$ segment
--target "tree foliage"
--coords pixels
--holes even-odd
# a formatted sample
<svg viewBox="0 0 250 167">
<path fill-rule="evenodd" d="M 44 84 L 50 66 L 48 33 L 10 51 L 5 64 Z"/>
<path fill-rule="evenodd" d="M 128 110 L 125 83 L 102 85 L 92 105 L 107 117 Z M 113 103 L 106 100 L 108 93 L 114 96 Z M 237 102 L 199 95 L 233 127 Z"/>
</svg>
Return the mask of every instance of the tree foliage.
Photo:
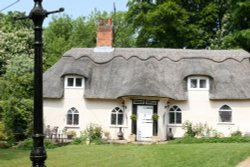
<svg viewBox="0 0 250 167">
<path fill-rule="evenodd" d="M 249 19 L 250 4 L 249 0 L 169 0 L 129 0 L 128 5 L 129 9 L 127 19 L 133 26 L 134 33 L 138 35 L 136 41 L 136 45 L 139 47 L 156 47 L 177 48 L 181 48 L 185 47 L 190 48 L 206 48 L 208 47 L 220 49 L 225 48 L 242 48 L 250 51 L 249 44 L 250 36 L 250 17 Z"/>
<path fill-rule="evenodd" d="M 11 12 L 5 15 L 0 13 L 1 20 L 0 21 L 1 28 L 0 26 L 0 120 L 4 125 L 4 132 L 1 132 L 7 135 L 6 139 L 15 141 L 24 139 L 27 135 L 31 133 L 31 124 L 32 112 L 33 104 L 32 106 L 33 88 L 33 32 L 32 25 L 30 21 L 20 21 L 14 20 L 14 17 L 20 17 L 25 15 L 23 13 L 15 12 L 13 13 Z"/>
<path fill-rule="evenodd" d="M 106 12 L 102 12 L 95 10 L 88 16 L 84 17 L 81 16 L 73 20 L 69 15 L 63 15 L 60 17 L 53 17 L 52 20 L 44 32 L 44 68 L 46 69 L 50 67 L 62 56 L 64 52 L 72 48 L 94 48 L 96 45 L 96 28 L 99 23 L 100 18 L 107 20 L 107 18 L 113 18 L 114 25 L 114 29 L 115 33 L 114 34 L 115 38 L 114 45 L 116 47 L 135 47 L 135 40 L 133 31 L 132 26 L 127 23 L 126 18 L 126 12 L 117 12 L 115 16 L 114 13 L 109 14 Z"/>
</svg>

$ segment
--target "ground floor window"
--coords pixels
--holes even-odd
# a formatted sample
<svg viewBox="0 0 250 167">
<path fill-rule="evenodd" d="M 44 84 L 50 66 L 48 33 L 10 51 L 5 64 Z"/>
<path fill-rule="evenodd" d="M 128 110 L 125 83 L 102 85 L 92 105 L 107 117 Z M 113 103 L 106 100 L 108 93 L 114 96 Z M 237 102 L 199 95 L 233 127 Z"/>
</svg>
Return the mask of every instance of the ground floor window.
<svg viewBox="0 0 250 167">
<path fill-rule="evenodd" d="M 123 110 L 118 107 L 116 107 L 112 110 L 111 115 L 111 125 L 123 125 L 124 119 L 124 114 Z"/>
<path fill-rule="evenodd" d="M 232 122 L 232 111 L 231 107 L 230 107 L 227 105 L 223 105 L 219 110 L 219 122 Z"/>
<path fill-rule="evenodd" d="M 175 105 L 169 109 L 169 124 L 181 124 L 182 122 L 182 114 L 181 109 L 177 106 Z"/>
<path fill-rule="evenodd" d="M 67 125 L 78 125 L 79 123 L 79 111 L 74 107 L 73 107 L 69 109 L 67 113 Z"/>
</svg>

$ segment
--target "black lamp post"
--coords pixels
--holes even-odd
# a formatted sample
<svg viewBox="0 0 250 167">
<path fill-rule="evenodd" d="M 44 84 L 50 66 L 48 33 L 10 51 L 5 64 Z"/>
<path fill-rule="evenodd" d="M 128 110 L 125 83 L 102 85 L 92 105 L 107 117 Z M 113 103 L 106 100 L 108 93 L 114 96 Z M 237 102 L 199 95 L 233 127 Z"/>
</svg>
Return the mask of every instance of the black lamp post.
<svg viewBox="0 0 250 167">
<path fill-rule="evenodd" d="M 56 11 L 48 12 L 42 8 L 42 0 L 34 0 L 35 4 L 28 17 L 25 17 L 33 20 L 34 26 L 34 34 L 35 38 L 34 45 L 35 54 L 34 69 L 34 104 L 33 127 L 33 148 L 30 155 L 30 158 L 32 162 L 32 166 L 35 167 L 45 167 L 45 161 L 47 157 L 46 152 L 44 145 L 43 122 L 43 68 L 42 63 L 43 49 L 42 30 L 43 32 L 42 26 L 44 19 L 50 14 L 64 11 L 63 7 Z"/>
</svg>

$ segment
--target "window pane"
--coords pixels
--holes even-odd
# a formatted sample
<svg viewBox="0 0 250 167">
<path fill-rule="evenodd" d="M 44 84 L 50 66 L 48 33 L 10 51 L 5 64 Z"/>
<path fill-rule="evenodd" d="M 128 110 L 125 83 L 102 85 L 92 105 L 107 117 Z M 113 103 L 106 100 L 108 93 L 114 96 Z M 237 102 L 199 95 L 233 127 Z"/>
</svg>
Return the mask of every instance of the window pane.
<svg viewBox="0 0 250 167">
<path fill-rule="evenodd" d="M 231 109 L 228 105 L 224 105 L 219 109 L 222 110 L 231 110 Z"/>
<path fill-rule="evenodd" d="M 190 84 L 191 88 L 197 88 L 197 79 L 191 79 L 190 83 L 191 81 L 191 86 Z"/>
<path fill-rule="evenodd" d="M 74 78 L 68 78 L 67 81 L 67 86 L 73 87 L 74 85 Z"/>
<path fill-rule="evenodd" d="M 204 79 L 200 79 L 200 88 L 206 88 L 207 87 L 206 80 Z"/>
<path fill-rule="evenodd" d="M 182 114 L 180 113 L 176 113 L 176 122 L 177 124 L 181 124 L 182 122 Z"/>
<path fill-rule="evenodd" d="M 78 114 L 74 114 L 74 125 L 78 125 L 79 123 L 79 115 Z"/>
<path fill-rule="evenodd" d="M 116 125 L 116 114 L 111 114 L 111 125 Z"/>
<path fill-rule="evenodd" d="M 72 114 L 67 114 L 67 123 L 68 125 L 72 125 Z"/>
<path fill-rule="evenodd" d="M 231 111 L 220 111 L 220 121 L 223 122 L 231 122 L 232 120 L 232 115 Z"/>
<path fill-rule="evenodd" d="M 122 125 L 123 123 L 123 114 L 118 114 L 118 125 Z"/>
<path fill-rule="evenodd" d="M 174 124 L 175 122 L 175 113 L 171 112 L 169 114 L 169 122 L 170 124 Z"/>
<path fill-rule="evenodd" d="M 76 78 L 76 87 L 81 87 L 82 85 L 82 78 Z"/>
</svg>

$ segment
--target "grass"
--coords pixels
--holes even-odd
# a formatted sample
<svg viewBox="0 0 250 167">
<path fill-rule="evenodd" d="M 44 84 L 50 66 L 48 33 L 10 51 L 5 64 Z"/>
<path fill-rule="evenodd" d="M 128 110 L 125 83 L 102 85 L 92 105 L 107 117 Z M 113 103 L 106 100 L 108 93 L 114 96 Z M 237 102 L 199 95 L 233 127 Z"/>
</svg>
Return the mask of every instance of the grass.
<svg viewBox="0 0 250 167">
<path fill-rule="evenodd" d="M 49 167 L 67 167 L 71 166 L 78 167 L 109 167 L 113 166 L 126 167 L 167 167 L 165 166 L 181 167 L 234 167 L 241 161 L 250 156 L 250 143 L 214 143 L 212 144 L 207 143 L 203 144 L 172 144 L 150 145 L 88 145 L 71 145 L 54 149 L 47 149 L 48 158 L 45 163 Z M 0 161 L 1 167 L 26 167 L 31 166 L 31 162 L 29 159 L 30 150 L 0 149 Z"/>
</svg>

